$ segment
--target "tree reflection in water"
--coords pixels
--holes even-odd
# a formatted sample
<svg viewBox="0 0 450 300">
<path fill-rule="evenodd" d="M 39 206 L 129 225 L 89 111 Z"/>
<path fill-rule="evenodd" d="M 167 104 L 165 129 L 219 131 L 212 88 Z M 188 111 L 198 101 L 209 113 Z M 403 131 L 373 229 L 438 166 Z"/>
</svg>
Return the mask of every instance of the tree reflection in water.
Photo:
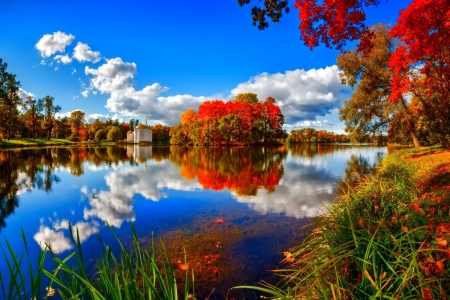
<svg viewBox="0 0 450 300">
<path fill-rule="evenodd" d="M 284 173 L 282 162 L 285 158 L 287 154 L 285 147 L 260 147 L 256 148 L 246 147 L 196 147 L 192 148 L 174 147 L 170 148 L 170 160 L 175 164 L 179 166 L 181 175 L 188 179 L 193 179 L 197 177 L 199 183 L 206 189 L 218 190 L 227 189 L 235 192 L 241 196 L 255 196 L 260 188 L 266 189 L 269 193 L 274 191 Z"/>
<path fill-rule="evenodd" d="M 79 176 L 83 174 L 83 162 L 87 160 L 92 162 L 97 165 L 102 163 L 115 164 L 128 159 L 125 148 L 101 147 L 90 148 L 88 147 L 73 147 L 71 148 L 54 148 L 10 150 L 0 151 L 0 230 L 6 226 L 6 218 L 13 213 L 19 205 L 19 196 L 23 193 L 35 189 L 42 190 L 50 192 L 54 183 L 58 183 L 61 179 L 55 175 L 55 170 L 61 167 L 69 168 L 71 175 Z"/>
<path fill-rule="evenodd" d="M 338 195 L 343 195 L 347 193 L 354 188 L 359 184 L 368 176 L 372 174 L 376 171 L 376 167 L 379 166 L 381 161 L 384 156 L 384 152 L 378 152 L 376 156 L 376 161 L 371 165 L 368 158 L 361 155 L 351 155 L 350 159 L 347 163 L 347 167 L 345 169 L 345 177 L 339 182 Z"/>
</svg>

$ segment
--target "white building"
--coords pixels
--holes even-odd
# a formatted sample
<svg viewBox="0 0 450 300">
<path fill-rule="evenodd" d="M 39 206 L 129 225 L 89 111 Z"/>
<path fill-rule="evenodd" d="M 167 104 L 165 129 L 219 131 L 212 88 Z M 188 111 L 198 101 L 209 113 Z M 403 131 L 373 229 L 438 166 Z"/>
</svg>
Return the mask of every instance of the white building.
<svg viewBox="0 0 450 300">
<path fill-rule="evenodd" d="M 127 134 L 127 142 L 141 143 L 145 142 L 146 143 L 152 142 L 152 132 L 146 125 L 140 124 L 135 127 L 135 128 L 134 132 L 129 131 Z"/>
</svg>

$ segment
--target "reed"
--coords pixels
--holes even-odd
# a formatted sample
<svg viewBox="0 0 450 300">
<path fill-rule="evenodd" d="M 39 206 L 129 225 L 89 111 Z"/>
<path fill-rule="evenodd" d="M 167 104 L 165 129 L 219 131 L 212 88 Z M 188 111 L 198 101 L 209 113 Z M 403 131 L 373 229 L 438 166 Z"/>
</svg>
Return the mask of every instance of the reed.
<svg viewBox="0 0 450 300">
<path fill-rule="evenodd" d="M 180 291 L 175 276 L 173 267 L 162 243 L 158 252 L 154 241 L 148 250 L 140 245 L 134 226 L 130 225 L 133 237 L 130 250 L 125 247 L 111 228 L 108 224 L 120 247 L 119 254 L 115 255 L 110 246 L 103 242 L 99 235 L 99 240 L 103 247 L 100 258 L 96 260 L 94 271 L 87 271 L 78 231 L 72 237 L 77 249 L 62 259 L 55 255 L 48 246 L 39 256 L 38 263 L 35 271 L 33 271 L 33 263 L 30 259 L 26 239 L 22 230 L 22 236 L 25 247 L 24 253 L 17 255 L 6 239 L 5 241 L 6 249 L 2 245 L 2 250 L 9 273 L 0 275 L 0 282 L 3 299 L 39 299 L 49 297 L 56 293 L 62 299 L 94 299 L 98 300 L 111 299 L 193 299 L 194 290 L 189 290 L 190 283 L 194 284 L 194 275 L 187 270 L 184 280 L 184 290 Z M 51 271 L 44 268 L 44 262 L 49 258 L 53 261 L 54 266 Z M 44 275 L 49 283 L 47 287 L 43 288 L 43 279 Z M 69 231 L 73 232 L 71 226 Z"/>
</svg>

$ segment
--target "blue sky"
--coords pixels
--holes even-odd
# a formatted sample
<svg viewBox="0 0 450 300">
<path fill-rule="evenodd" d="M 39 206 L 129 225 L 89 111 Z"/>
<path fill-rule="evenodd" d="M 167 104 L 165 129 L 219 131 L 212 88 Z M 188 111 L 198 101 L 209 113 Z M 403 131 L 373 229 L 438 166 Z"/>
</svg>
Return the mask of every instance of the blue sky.
<svg viewBox="0 0 450 300">
<path fill-rule="evenodd" d="M 239 92 L 256 92 L 261 100 L 273 95 L 285 116 L 285 129 L 289 131 L 307 126 L 321 126 L 328 131 L 343 132 L 343 124 L 338 121 L 337 111 L 342 101 L 349 97 L 351 90 L 339 84 L 338 69 L 335 65 L 337 51 L 320 47 L 310 51 L 299 38 L 298 10 L 293 9 L 277 23 L 262 32 L 252 26 L 250 12 L 252 4 L 242 8 L 233 0 L 148 1 L 52 0 L 1 0 L 0 5 L 0 18 L 5 26 L 0 26 L 0 56 L 8 65 L 8 71 L 16 74 L 23 90 L 37 98 L 51 95 L 62 108 L 61 113 L 69 114 L 76 109 L 82 109 L 90 120 L 112 117 L 127 121 L 131 118 L 143 120 L 146 115 L 150 123 L 162 123 L 170 126 L 179 122 L 179 114 L 190 108 L 196 110 L 201 102 L 215 99 L 230 100 Z M 391 0 L 367 11 L 369 24 L 380 22 L 395 23 L 400 9 L 408 7 L 409 0 Z"/>
</svg>

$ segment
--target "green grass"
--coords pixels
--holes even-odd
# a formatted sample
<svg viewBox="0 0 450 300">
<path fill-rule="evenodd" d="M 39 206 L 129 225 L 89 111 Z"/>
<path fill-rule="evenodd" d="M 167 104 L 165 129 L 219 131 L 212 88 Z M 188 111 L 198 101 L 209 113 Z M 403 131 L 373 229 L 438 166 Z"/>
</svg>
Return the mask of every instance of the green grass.
<svg viewBox="0 0 450 300">
<path fill-rule="evenodd" d="M 339 202 L 330 207 L 327 213 L 316 218 L 304 229 L 309 231 L 309 236 L 299 245 L 285 253 L 286 268 L 274 271 L 282 278 L 277 286 L 265 283 L 260 287 L 247 287 L 241 286 L 236 288 L 255 288 L 266 292 L 280 299 L 447 299 L 447 293 L 450 289 L 450 250 L 445 239 L 450 239 L 449 194 L 438 203 L 422 200 L 418 202 L 421 191 L 416 184 L 420 179 L 417 172 L 420 166 L 404 159 L 405 155 L 412 151 L 403 151 L 386 156 L 380 169 L 376 175 L 365 178 L 359 185 L 342 196 Z M 432 205 L 435 208 L 432 215 L 423 209 Z M 438 209 L 441 213 L 433 215 Z M 433 149 L 421 150 L 433 152 Z M 440 231 L 435 228 L 446 228 Z M 417 209 L 416 204 L 423 208 Z"/>
<path fill-rule="evenodd" d="M 46 290 L 57 293 L 63 299 L 169 299 L 193 299 L 194 291 L 189 289 L 191 282 L 193 287 L 194 276 L 187 271 L 184 280 L 184 289 L 180 290 L 176 280 L 173 267 L 162 244 L 159 252 L 154 242 L 149 249 L 142 249 L 132 225 L 133 240 L 131 249 L 126 249 L 111 229 L 120 247 L 119 255 L 113 254 L 112 249 L 99 238 L 103 248 L 101 256 L 96 262 L 94 271 L 87 271 L 78 234 L 71 237 L 76 244 L 76 250 L 63 259 L 58 258 L 48 247 L 39 255 L 37 266 L 33 266 L 30 260 L 27 245 L 23 232 L 24 252 L 19 255 L 14 252 L 9 243 L 5 241 L 6 247 L 1 247 L 9 273 L 9 278 L 4 278 L 5 274 L 0 275 L 1 299 L 40 299 L 50 296 Z M 50 271 L 44 268 L 45 260 L 51 258 L 55 266 Z M 51 281 L 47 287 L 42 287 L 44 275 Z"/>
<path fill-rule="evenodd" d="M 4 139 L 0 140 L 0 147 L 2 148 L 13 147 L 24 147 L 43 146 L 64 145 L 68 145 L 73 144 L 73 143 L 65 139 L 61 139 L 53 138 L 49 140 L 46 138 L 38 138 L 34 139 L 30 138 L 15 138 L 17 139 L 12 139 L 8 140 Z"/>
</svg>

